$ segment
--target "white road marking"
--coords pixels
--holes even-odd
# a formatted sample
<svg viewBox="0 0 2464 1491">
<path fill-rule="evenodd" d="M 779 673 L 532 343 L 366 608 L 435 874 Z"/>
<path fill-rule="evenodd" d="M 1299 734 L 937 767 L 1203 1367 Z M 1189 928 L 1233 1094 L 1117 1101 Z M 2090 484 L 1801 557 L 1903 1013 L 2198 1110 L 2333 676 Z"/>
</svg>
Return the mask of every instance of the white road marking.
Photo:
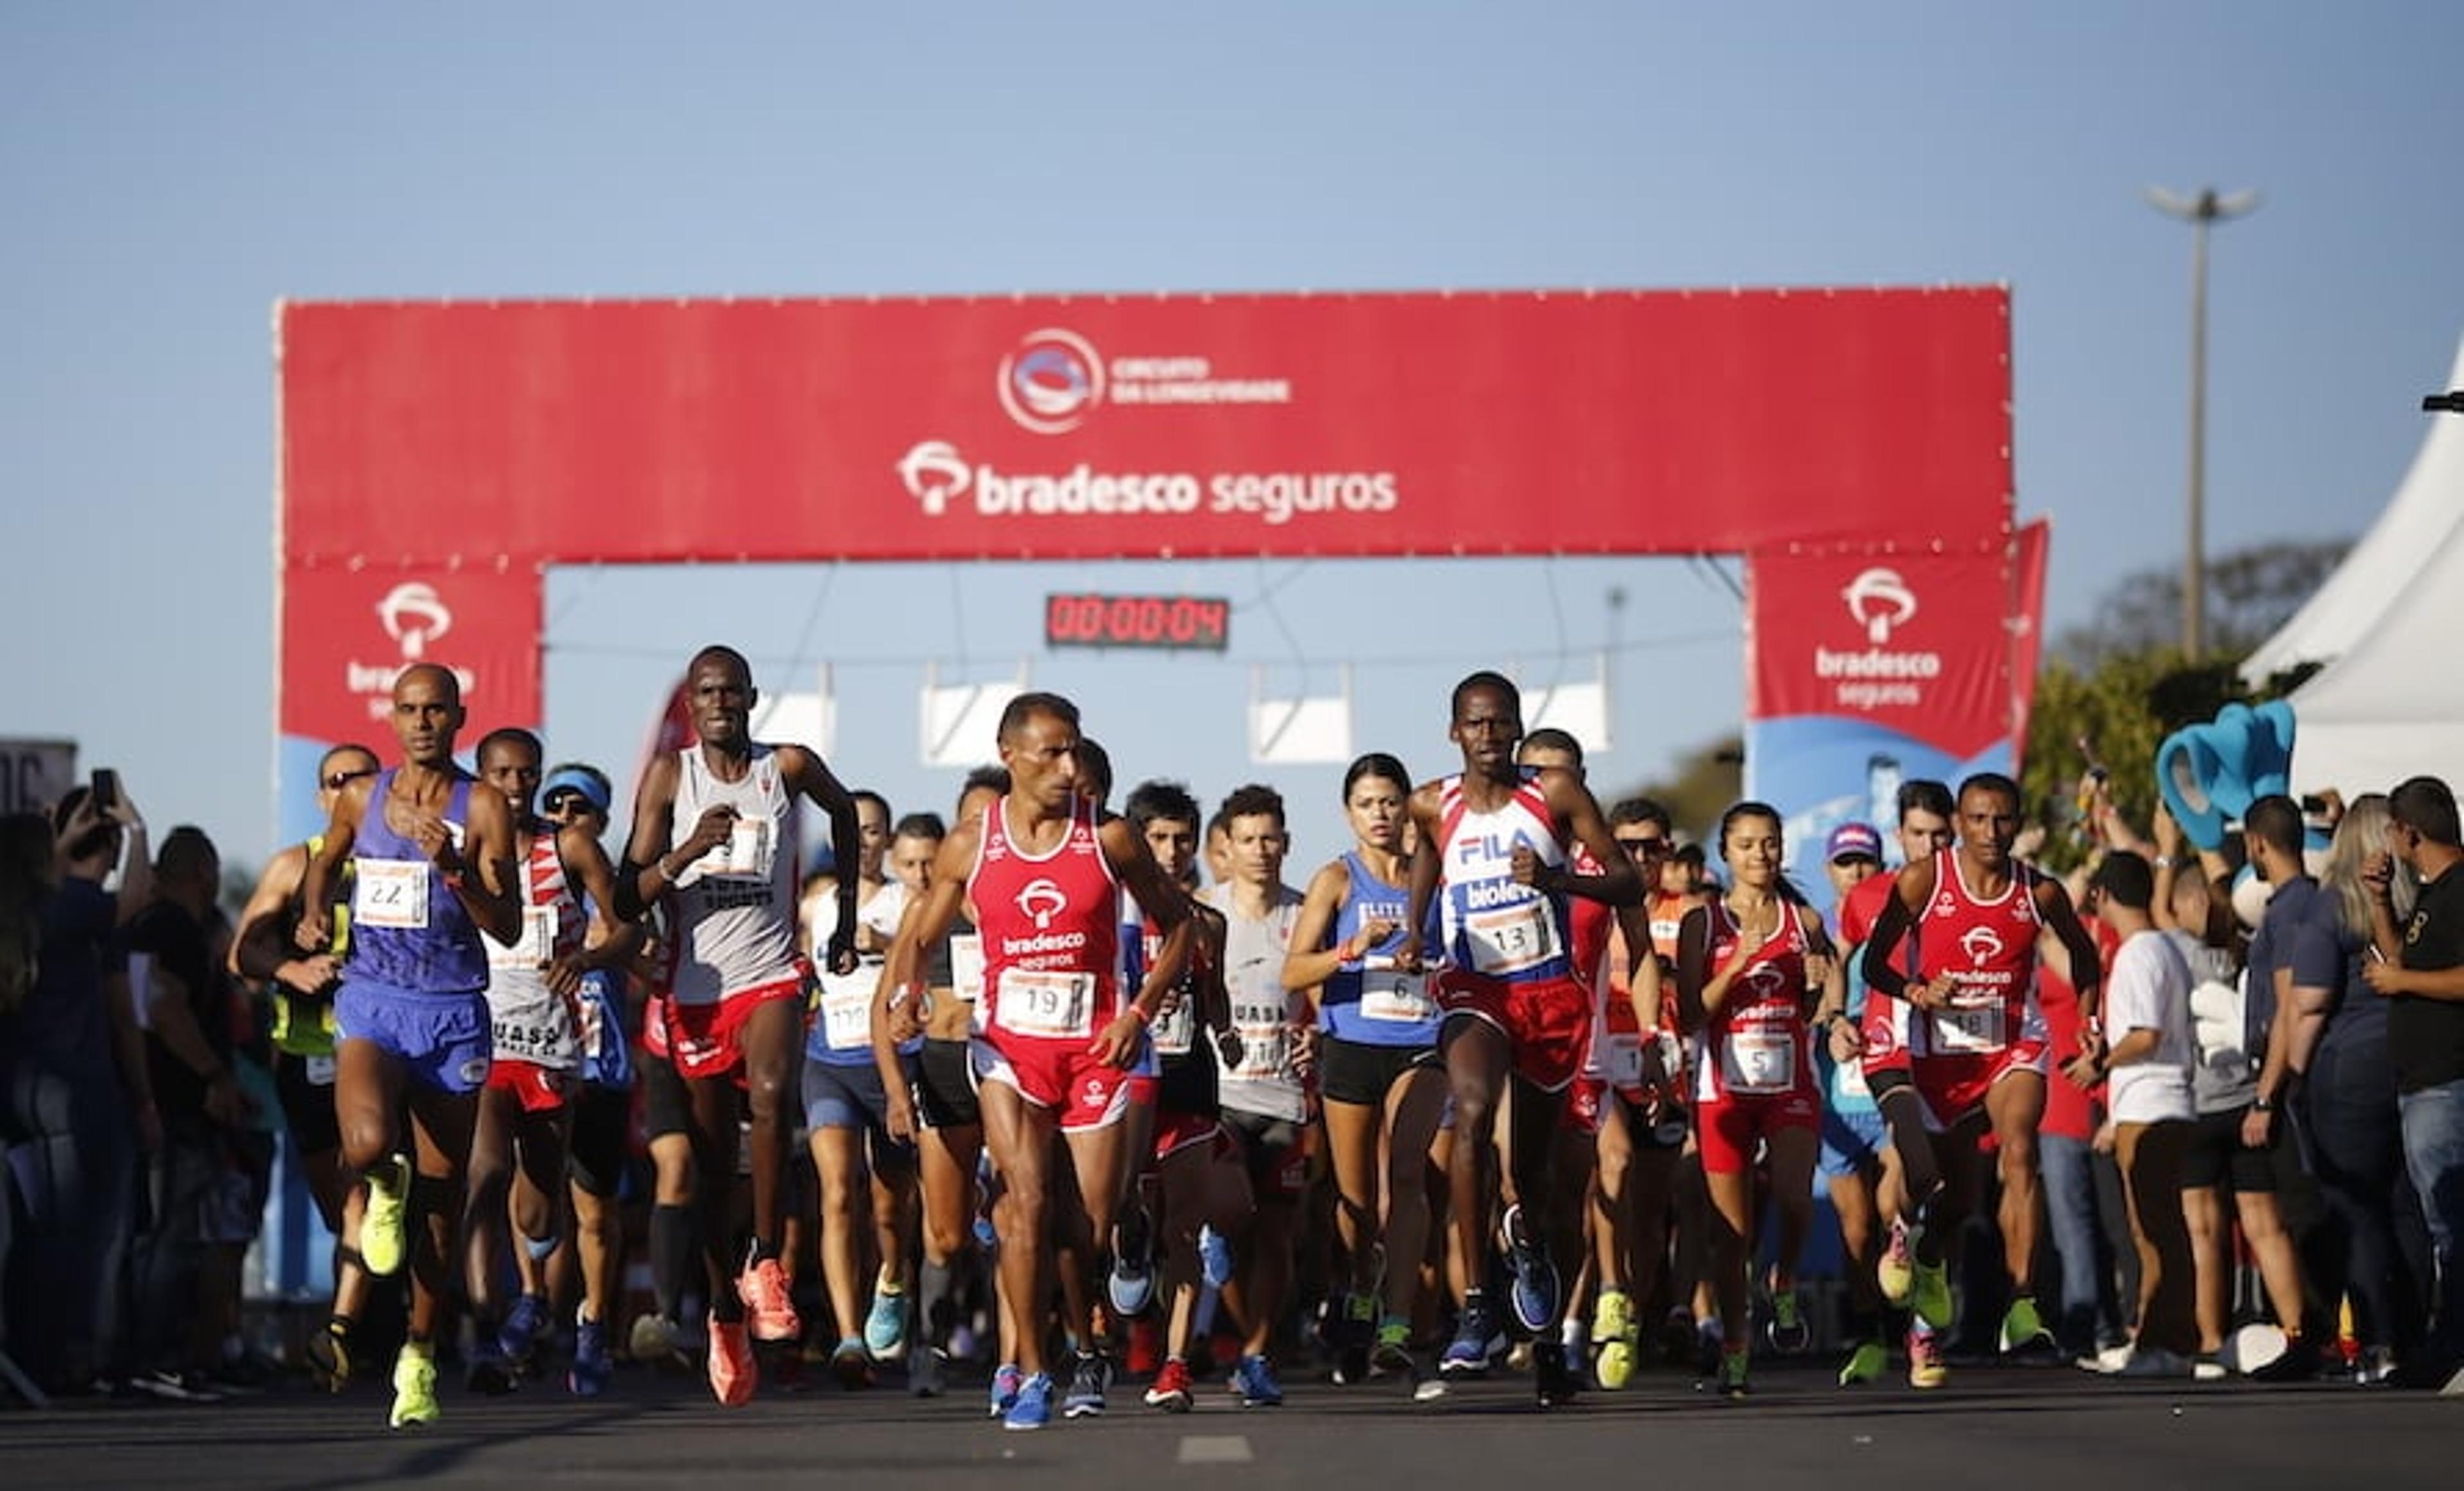
<svg viewBox="0 0 2464 1491">
<path fill-rule="evenodd" d="M 1245 1436 L 1186 1436 L 1178 1442 L 1177 1461 L 1181 1464 L 1243 1464 L 1251 1462 L 1254 1457 Z"/>
</svg>

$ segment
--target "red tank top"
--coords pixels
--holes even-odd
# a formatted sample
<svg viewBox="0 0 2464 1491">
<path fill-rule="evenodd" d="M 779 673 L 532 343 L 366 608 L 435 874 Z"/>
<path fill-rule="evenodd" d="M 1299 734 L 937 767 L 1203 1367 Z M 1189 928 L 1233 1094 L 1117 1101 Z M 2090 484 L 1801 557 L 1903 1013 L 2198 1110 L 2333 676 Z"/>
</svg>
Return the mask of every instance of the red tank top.
<svg viewBox="0 0 2464 1491">
<path fill-rule="evenodd" d="M 1014 1038 L 1087 1041 L 1118 1016 L 1119 889 L 1100 842 L 1093 805 L 1074 801 L 1068 827 L 1058 845 L 1039 856 L 1027 854 L 1008 836 L 1005 797 L 986 809 L 977 862 L 969 883 L 985 965 L 982 1017 L 986 1029 Z"/>
<path fill-rule="evenodd" d="M 1806 989 L 1807 933 L 1793 903 L 1779 904 L 1780 929 L 1747 959 L 1721 1012 L 1705 1027 L 1697 1082 L 1698 1101 L 1771 1097 L 1815 1091 L 1803 1001 Z M 1715 976 L 1741 956 L 1742 928 L 1721 896 L 1707 903 L 1709 943 L 1707 967 Z"/>
<path fill-rule="evenodd" d="M 1916 926 L 1918 971 L 1925 980 L 1947 976 L 1957 985 L 1947 1008 L 1928 1017 L 1929 1034 L 1915 1055 L 1980 1055 L 2003 1050 L 2022 1024 L 2033 990 L 2040 921 L 2034 892 L 2039 872 L 2023 862 L 2013 862 L 2009 885 L 2001 895 L 1990 901 L 1975 896 L 1963 882 L 1954 849 L 1936 852 L 1934 895 Z"/>
</svg>

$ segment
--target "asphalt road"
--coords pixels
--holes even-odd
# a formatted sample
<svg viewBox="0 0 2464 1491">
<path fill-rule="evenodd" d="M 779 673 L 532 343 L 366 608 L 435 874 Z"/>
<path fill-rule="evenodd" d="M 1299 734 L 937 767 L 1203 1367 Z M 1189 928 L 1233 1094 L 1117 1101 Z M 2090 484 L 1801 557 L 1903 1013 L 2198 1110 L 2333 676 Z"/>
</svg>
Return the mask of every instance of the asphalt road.
<svg viewBox="0 0 2464 1491">
<path fill-rule="evenodd" d="M 1226 1487 L 1490 1488 L 1695 1485 L 2011 1485 L 2377 1488 L 2464 1484 L 2464 1402 L 2343 1386 L 2162 1385 L 2102 1381 L 2065 1368 L 1962 1369 L 1949 1388 L 1925 1395 L 1897 1385 L 1842 1392 L 1815 1368 L 1758 1370 L 1755 1396 L 1736 1405 L 1704 1397 L 1679 1373 L 1645 1374 L 1633 1389 L 1542 1414 L 1530 1406 L 1528 1379 L 1507 1375 L 1418 1405 L 1400 1384 L 1291 1384 L 1284 1408 L 1244 1412 L 1216 1384 L 1202 1384 L 1197 1412 L 1169 1416 L 1145 1408 L 1132 1387 L 1115 1388 L 1111 1414 L 1011 1434 L 985 1418 L 979 1386 L 920 1401 L 893 1389 L 768 1391 L 746 1410 L 721 1411 L 689 1379 L 627 1369 L 608 1397 L 583 1404 L 542 1383 L 495 1400 L 445 1389 L 443 1422 L 414 1434 L 385 1430 L 385 1392 L 371 1383 L 336 1398 L 299 1388 L 208 1405 L 99 1402 L 0 1413 L 0 1484 L 15 1487 L 125 1487 L 309 1491 L 424 1482 L 477 1486 L 829 1486 L 1065 1488 L 1075 1491 L 1149 1482 L 1183 1491 Z"/>
</svg>

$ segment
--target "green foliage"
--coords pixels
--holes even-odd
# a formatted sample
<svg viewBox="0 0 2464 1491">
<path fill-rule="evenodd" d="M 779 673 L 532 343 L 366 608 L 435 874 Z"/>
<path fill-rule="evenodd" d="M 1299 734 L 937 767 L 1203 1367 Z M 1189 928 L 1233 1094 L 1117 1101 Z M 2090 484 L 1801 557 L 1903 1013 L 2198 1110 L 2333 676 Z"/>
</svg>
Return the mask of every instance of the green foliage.
<svg viewBox="0 0 2464 1491">
<path fill-rule="evenodd" d="M 1700 838 L 1743 793 L 1743 737 L 1732 734 L 1683 757 L 1672 779 L 1651 781 L 1634 790 L 1601 798 L 1604 811 L 1624 796 L 1645 796 L 1656 800 L 1669 810 L 1679 832 Z"/>
</svg>

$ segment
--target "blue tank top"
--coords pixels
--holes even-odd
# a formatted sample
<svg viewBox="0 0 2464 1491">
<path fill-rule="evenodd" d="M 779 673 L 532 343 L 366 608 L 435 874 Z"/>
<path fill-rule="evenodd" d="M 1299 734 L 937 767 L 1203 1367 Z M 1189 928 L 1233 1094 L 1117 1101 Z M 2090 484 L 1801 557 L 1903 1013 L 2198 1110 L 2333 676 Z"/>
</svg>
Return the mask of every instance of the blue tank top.
<svg viewBox="0 0 2464 1491">
<path fill-rule="evenodd" d="M 345 976 L 416 993 L 463 994 L 486 990 L 489 982 L 488 957 L 477 928 L 433 864 L 413 842 L 393 830 L 385 821 L 385 810 L 398 769 L 386 769 L 378 775 L 353 845 L 352 934 Z M 443 818 L 456 831 L 466 825 L 473 778 L 458 772 Z"/>
<path fill-rule="evenodd" d="M 625 1017 L 626 975 L 619 969 L 593 969 L 583 972 L 580 996 L 582 1062 L 580 1069 L 583 1080 L 589 1085 L 623 1089 L 631 1086 L 633 1073 Z M 581 898 L 586 916 L 597 916 L 596 904 L 585 895 Z"/>
<path fill-rule="evenodd" d="M 1360 960 L 1341 963 L 1321 988 L 1318 1027 L 1327 1034 L 1348 1042 L 1392 1047 L 1428 1047 L 1437 1042 L 1439 1017 L 1427 976 L 1400 974 L 1392 968 L 1392 954 L 1402 939 L 1409 897 L 1408 889 L 1380 881 L 1353 850 L 1341 858 L 1349 882 L 1331 931 L 1337 946 L 1353 938 L 1367 922 L 1386 921 L 1396 929 Z"/>
</svg>

